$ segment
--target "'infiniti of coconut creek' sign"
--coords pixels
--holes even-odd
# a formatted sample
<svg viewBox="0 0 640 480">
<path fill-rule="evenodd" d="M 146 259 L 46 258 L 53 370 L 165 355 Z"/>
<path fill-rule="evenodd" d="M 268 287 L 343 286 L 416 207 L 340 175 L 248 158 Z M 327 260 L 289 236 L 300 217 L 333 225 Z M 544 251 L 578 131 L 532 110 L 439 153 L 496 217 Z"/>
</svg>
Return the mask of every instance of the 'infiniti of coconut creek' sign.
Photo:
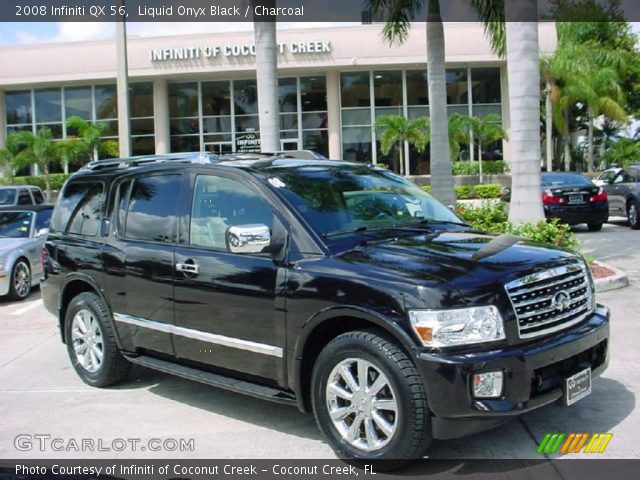
<svg viewBox="0 0 640 480">
<path fill-rule="evenodd" d="M 152 62 L 156 62 L 188 60 L 209 59 L 221 57 L 240 57 L 255 56 L 255 45 L 251 44 L 226 44 L 228 45 L 196 47 L 163 48 L 150 50 L 149 57 Z M 278 43 L 278 52 L 281 54 L 290 53 L 296 55 L 323 54 L 331 52 L 331 42 L 322 40 L 324 41 L 307 41 L 284 43 Z"/>
</svg>

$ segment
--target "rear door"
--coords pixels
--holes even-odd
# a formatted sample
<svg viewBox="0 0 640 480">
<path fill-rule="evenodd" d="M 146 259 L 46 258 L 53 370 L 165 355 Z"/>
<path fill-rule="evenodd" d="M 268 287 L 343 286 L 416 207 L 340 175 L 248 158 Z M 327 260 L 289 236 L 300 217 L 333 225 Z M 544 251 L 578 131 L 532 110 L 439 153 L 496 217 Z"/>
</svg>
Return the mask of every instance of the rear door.
<svg viewBox="0 0 640 480">
<path fill-rule="evenodd" d="M 630 186 L 624 184 L 627 184 L 629 180 L 629 176 L 626 170 L 620 170 L 614 177 L 611 182 L 604 188 L 607 192 L 609 200 L 609 210 L 612 215 L 622 216 L 626 216 L 626 211 L 625 198 Z"/>
<path fill-rule="evenodd" d="M 176 327 L 173 339 L 177 357 L 195 362 L 283 383 L 285 334 L 284 296 L 285 270 L 278 266 L 270 254 L 233 254 L 226 249 L 225 232 L 229 226 L 264 224 L 273 230 L 274 211 L 258 186 L 249 184 L 242 178 L 230 173 L 212 174 L 207 172 L 195 175 L 192 180 L 191 214 L 184 227 L 186 238 L 176 249 L 175 262 L 181 271 L 177 271 L 174 290 Z"/>
<path fill-rule="evenodd" d="M 149 353 L 173 354 L 170 331 L 174 319 L 173 311 L 174 252 L 177 236 L 177 220 L 185 175 L 173 173 L 163 173 L 132 177 L 119 182 L 115 187 L 115 203 L 113 207 L 111 241 L 106 244 L 103 253 L 105 267 L 107 295 L 121 339 L 126 350 L 142 349 Z"/>
</svg>

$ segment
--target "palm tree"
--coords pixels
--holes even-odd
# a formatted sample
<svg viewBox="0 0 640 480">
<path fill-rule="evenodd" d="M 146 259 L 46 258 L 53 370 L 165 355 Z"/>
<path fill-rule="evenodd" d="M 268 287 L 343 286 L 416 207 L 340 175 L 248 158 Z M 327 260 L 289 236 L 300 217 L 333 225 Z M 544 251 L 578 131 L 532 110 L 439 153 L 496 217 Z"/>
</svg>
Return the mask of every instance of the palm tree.
<svg viewBox="0 0 640 480">
<path fill-rule="evenodd" d="M 97 154 L 101 143 L 101 139 L 106 133 L 107 129 L 107 125 L 102 122 L 91 123 L 77 116 L 73 116 L 66 120 L 67 129 L 78 133 L 71 138 L 76 138 L 84 144 L 87 150 L 88 156 L 86 160 L 97 159 Z"/>
<path fill-rule="evenodd" d="M 14 172 L 14 167 L 16 164 L 16 159 L 19 154 L 21 149 L 20 140 L 20 132 L 13 132 L 6 137 L 5 148 L 0 149 L 0 164 L 3 168 L 6 176 L 11 182 L 13 180 Z"/>
<path fill-rule="evenodd" d="M 446 96 L 445 65 L 445 46 L 444 33 L 439 0 L 427 0 L 427 23 L 426 28 L 428 101 L 430 112 L 431 134 L 430 149 L 432 194 L 445 204 L 455 204 L 455 197 L 448 131 Z M 387 18 L 382 33 L 385 40 L 392 44 L 400 44 L 406 41 L 411 23 L 421 11 L 426 0 L 366 0 L 369 10 L 375 14 L 384 14 Z"/>
<path fill-rule="evenodd" d="M 20 150 L 14 159 L 14 165 L 19 168 L 34 164 L 41 168 L 44 173 L 45 181 L 45 196 L 47 203 L 51 198 L 50 173 L 50 164 L 57 159 L 56 154 L 56 150 L 54 144 L 52 131 L 47 127 L 42 127 L 35 135 L 31 132 L 26 131 L 16 133 Z"/>
<path fill-rule="evenodd" d="M 450 152 L 452 162 L 459 160 L 460 153 L 462 144 L 469 144 L 471 141 L 469 117 L 455 112 L 448 117 L 448 129 Z"/>
<path fill-rule="evenodd" d="M 507 133 L 500 124 L 501 118 L 499 114 L 489 114 L 482 118 L 475 116 L 469 118 L 469 122 L 471 129 L 472 136 L 476 141 L 478 150 L 479 174 L 479 179 L 481 183 L 483 181 L 482 160 L 482 147 L 501 140 L 509 138 L 508 137 Z"/>
<path fill-rule="evenodd" d="M 277 64 L 276 18 L 271 16 L 262 18 L 258 21 L 254 19 L 254 31 L 256 54 L 256 67 L 259 116 L 259 126 L 262 150 L 268 152 L 275 152 L 280 150 L 279 114 Z M 252 7 L 258 4 L 270 8 L 276 6 L 276 0 L 268 0 L 264 1 L 251 0 Z"/>
<path fill-rule="evenodd" d="M 380 138 L 382 154 L 387 155 L 393 147 L 397 147 L 399 158 L 399 174 L 408 174 L 408 170 L 403 173 L 404 167 L 404 146 L 405 142 L 414 146 L 419 153 L 423 152 L 429 142 L 429 120 L 427 117 L 410 120 L 400 115 L 381 116 L 375 121 L 374 130 L 382 130 Z"/>
</svg>

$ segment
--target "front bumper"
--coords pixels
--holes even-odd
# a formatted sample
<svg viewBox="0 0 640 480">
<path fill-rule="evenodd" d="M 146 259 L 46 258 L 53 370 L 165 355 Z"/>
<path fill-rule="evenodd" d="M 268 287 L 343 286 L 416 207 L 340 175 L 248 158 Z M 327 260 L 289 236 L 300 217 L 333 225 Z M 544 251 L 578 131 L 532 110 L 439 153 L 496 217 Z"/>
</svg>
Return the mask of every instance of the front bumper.
<svg viewBox="0 0 640 480">
<path fill-rule="evenodd" d="M 599 305 L 595 312 L 581 323 L 551 336 L 535 339 L 524 345 L 506 347 L 498 350 L 474 353 L 418 353 L 417 363 L 425 381 L 429 406 L 433 416 L 433 437 L 443 439 L 460 437 L 496 426 L 515 416 L 538 408 L 562 398 L 563 379 L 590 365 L 592 369 L 592 378 L 599 376 L 607 367 L 609 359 L 609 309 Z M 476 373 L 502 370 L 504 377 L 503 396 L 498 399 L 474 399 L 471 392 L 471 376 Z"/>
<path fill-rule="evenodd" d="M 0 296 L 4 296 L 8 294 L 9 292 L 12 272 L 10 271 L 0 271 Z"/>
</svg>

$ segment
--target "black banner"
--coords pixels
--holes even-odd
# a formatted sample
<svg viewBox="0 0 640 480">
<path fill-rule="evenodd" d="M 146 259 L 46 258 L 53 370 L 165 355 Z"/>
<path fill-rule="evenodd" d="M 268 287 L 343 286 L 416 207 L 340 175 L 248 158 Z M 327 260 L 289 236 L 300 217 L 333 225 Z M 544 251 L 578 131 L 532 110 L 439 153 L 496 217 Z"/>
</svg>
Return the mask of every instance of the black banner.
<svg viewBox="0 0 640 480">
<path fill-rule="evenodd" d="M 257 0 L 182 0 L 178 2 L 162 0 L 74 0 L 69 2 L 56 0 L 3 0 L 0 4 L 0 22 L 102 22 L 112 22 L 125 20 L 129 22 L 235 22 L 268 21 L 289 22 L 348 22 L 369 23 L 384 22 L 388 17 L 388 9 L 371 10 L 368 0 L 279 0 L 264 2 Z M 527 8 L 533 0 L 507 0 L 506 5 L 506 16 L 502 13 L 497 17 L 522 21 L 606 21 L 615 20 L 637 21 L 640 17 L 640 3 L 636 0 L 537 0 L 537 10 Z M 463 0 L 440 0 L 441 17 L 444 22 L 473 22 L 481 20 L 475 5 L 483 5 L 483 1 Z M 422 22 L 427 21 L 426 1 L 415 2 L 408 18 L 413 21 Z M 493 5 L 501 6 L 499 0 Z M 487 0 L 484 5 L 491 3 Z"/>
</svg>

